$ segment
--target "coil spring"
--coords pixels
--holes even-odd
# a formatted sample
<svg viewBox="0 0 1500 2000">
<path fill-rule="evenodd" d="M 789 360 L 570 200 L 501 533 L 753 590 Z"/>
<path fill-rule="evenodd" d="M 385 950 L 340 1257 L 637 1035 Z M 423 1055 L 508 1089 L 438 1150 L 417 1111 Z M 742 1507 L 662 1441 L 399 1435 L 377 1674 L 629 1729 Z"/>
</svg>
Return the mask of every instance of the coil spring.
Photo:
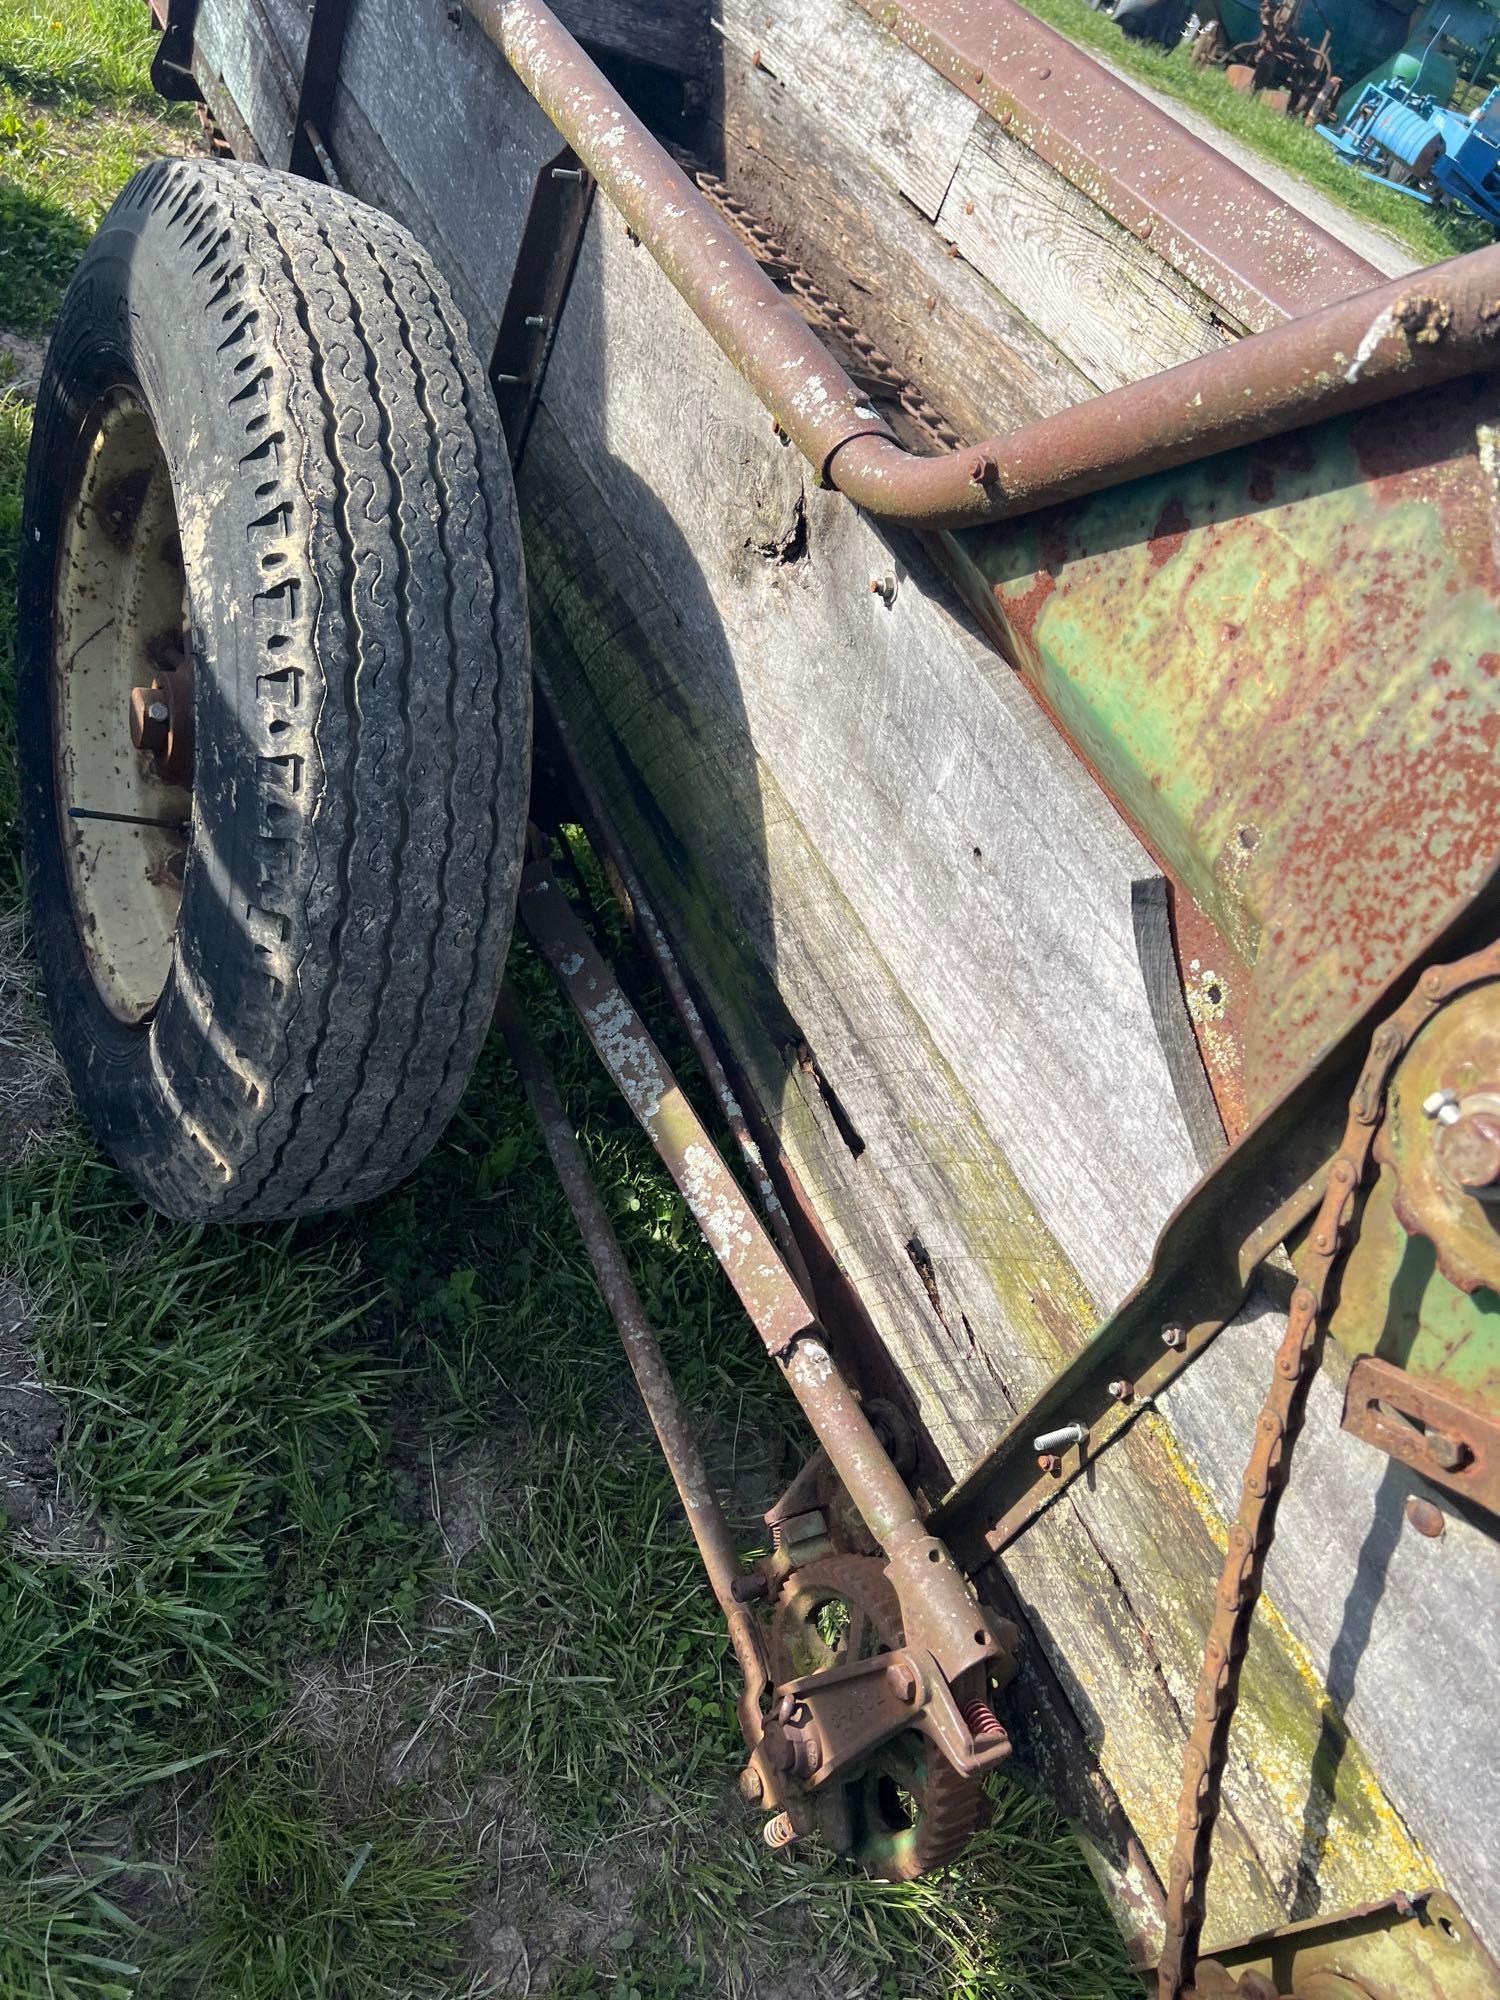
<svg viewBox="0 0 1500 2000">
<path fill-rule="evenodd" d="M 982 1699 L 973 1699 L 962 1707 L 963 1720 L 975 1740 L 1003 1733 L 1002 1726 L 992 1708 Z"/>
<path fill-rule="evenodd" d="M 796 1831 L 788 1814 L 783 1811 L 767 1821 L 763 1829 L 763 1838 L 767 1846 L 773 1850 L 787 1847 L 797 1838 Z"/>
</svg>

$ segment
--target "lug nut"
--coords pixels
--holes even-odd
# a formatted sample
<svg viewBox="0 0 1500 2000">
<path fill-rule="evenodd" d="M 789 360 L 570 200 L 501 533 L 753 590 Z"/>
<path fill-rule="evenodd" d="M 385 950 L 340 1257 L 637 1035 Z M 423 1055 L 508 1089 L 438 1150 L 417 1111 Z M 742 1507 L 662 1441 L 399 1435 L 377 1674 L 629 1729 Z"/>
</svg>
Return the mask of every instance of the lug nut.
<svg viewBox="0 0 1500 2000">
<path fill-rule="evenodd" d="M 1047 1474 L 1057 1474 L 1060 1462 L 1056 1455 L 1048 1453 L 1038 1455 L 1037 1463 L 1040 1471 Z"/>
<path fill-rule="evenodd" d="M 1185 1347 L 1187 1337 L 1185 1329 L 1178 1324 L 1171 1324 L 1163 1328 L 1161 1338 L 1164 1345 L 1173 1351 L 1180 1351 Z"/>
<path fill-rule="evenodd" d="M 1118 1378 L 1108 1383 L 1108 1392 L 1111 1397 L 1120 1401 L 1127 1401 L 1131 1399 L 1133 1392 L 1133 1383 L 1123 1378 Z"/>
<path fill-rule="evenodd" d="M 888 607 L 894 602 L 897 592 L 897 578 L 892 574 L 884 574 L 871 577 L 869 587 L 871 594 L 878 596 Z"/>
</svg>

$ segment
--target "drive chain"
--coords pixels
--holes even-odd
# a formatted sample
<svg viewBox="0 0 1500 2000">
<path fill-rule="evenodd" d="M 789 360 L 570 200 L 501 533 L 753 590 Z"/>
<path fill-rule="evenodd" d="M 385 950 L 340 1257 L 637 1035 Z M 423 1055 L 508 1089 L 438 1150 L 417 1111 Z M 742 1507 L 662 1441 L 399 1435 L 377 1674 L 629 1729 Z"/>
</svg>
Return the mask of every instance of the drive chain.
<svg viewBox="0 0 1500 2000">
<path fill-rule="evenodd" d="M 1356 1196 L 1364 1178 L 1390 1075 L 1400 1055 L 1436 1009 L 1460 989 L 1500 975 L 1499 942 L 1450 965 L 1426 970 L 1408 1000 L 1377 1030 L 1350 1104 L 1343 1140 L 1329 1168 L 1328 1184 L 1311 1230 L 1250 1457 L 1215 1599 L 1184 1761 L 1176 1840 L 1168 1878 L 1166 1932 L 1158 1967 L 1158 2000 L 1181 2000 L 1194 1978 L 1204 1913 L 1204 1893 L 1241 1670 L 1279 1503 L 1316 1362 L 1320 1326 L 1332 1270 L 1350 1240 Z"/>
</svg>

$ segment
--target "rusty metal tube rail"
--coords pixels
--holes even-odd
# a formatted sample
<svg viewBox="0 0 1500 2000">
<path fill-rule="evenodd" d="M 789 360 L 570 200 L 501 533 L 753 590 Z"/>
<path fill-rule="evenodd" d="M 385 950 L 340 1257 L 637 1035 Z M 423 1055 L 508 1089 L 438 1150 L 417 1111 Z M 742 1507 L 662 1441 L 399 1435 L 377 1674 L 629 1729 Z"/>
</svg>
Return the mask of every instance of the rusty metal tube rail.
<svg viewBox="0 0 1500 2000">
<path fill-rule="evenodd" d="M 757 1623 L 735 1594 L 736 1582 L 747 1575 L 658 1341 L 652 1329 L 546 1061 L 534 1040 L 513 988 L 504 987 L 494 1016 L 505 1040 L 553 1166 L 577 1224 L 603 1298 L 617 1326 L 628 1361 L 681 1500 L 691 1532 L 727 1626 L 744 1681 L 749 1719 L 758 1723 L 760 1696 L 770 1681 Z"/>
<path fill-rule="evenodd" d="M 935 531 L 994 522 L 1387 400 L 1399 394 L 1488 368 L 1500 358 L 1500 245 L 1397 280 L 981 444 L 928 458 L 910 454 L 709 203 L 541 0 L 466 0 L 466 6 L 714 339 L 821 476 L 869 513 L 892 523 Z"/>
</svg>

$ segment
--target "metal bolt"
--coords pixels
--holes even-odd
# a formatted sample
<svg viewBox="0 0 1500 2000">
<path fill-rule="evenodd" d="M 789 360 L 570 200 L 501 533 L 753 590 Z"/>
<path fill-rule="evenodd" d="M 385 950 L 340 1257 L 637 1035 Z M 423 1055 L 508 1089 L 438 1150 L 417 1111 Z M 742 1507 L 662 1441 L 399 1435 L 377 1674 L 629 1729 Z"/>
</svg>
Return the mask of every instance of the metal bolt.
<svg viewBox="0 0 1500 2000">
<path fill-rule="evenodd" d="M 896 1699 L 907 1706 L 915 1702 L 920 1691 L 920 1681 L 915 1669 L 907 1660 L 897 1660 L 887 1668 L 886 1675 L 888 1686 Z"/>
<path fill-rule="evenodd" d="M 514 385 L 522 383 L 526 378 L 521 375 L 496 371 L 491 378 L 496 385 Z"/>
<path fill-rule="evenodd" d="M 1040 1454 L 1037 1461 L 1039 1470 L 1047 1474 L 1055 1474 L 1059 1469 L 1060 1460 L 1054 1454 Z"/>
<path fill-rule="evenodd" d="M 527 315 L 524 320 L 525 327 L 536 329 L 545 329 L 549 324 L 548 318 L 543 315 Z"/>
<path fill-rule="evenodd" d="M 1445 1523 L 1441 1510 L 1431 1501 L 1413 1494 L 1407 1501 L 1405 1511 L 1407 1521 L 1414 1531 L 1428 1538 L 1438 1538 L 1443 1534 Z"/>
<path fill-rule="evenodd" d="M 1164 1345 L 1175 1352 L 1185 1348 L 1187 1336 L 1184 1328 L 1176 1323 L 1163 1328 L 1161 1338 Z"/>
<path fill-rule="evenodd" d="M 131 689 L 129 701 L 129 732 L 135 749 L 152 754 L 163 752 L 167 745 L 170 721 L 170 712 L 166 702 L 152 697 L 149 689 L 137 687 Z"/>
<path fill-rule="evenodd" d="M 892 574 L 871 576 L 869 587 L 871 594 L 879 596 L 888 607 L 894 602 L 898 587 L 896 577 Z"/>
<path fill-rule="evenodd" d="M 577 167 L 555 166 L 551 170 L 551 178 L 558 181 L 581 182 L 584 177 L 583 170 Z"/>
<path fill-rule="evenodd" d="M 1458 1472 L 1470 1463 L 1473 1456 L 1472 1449 L 1465 1441 L 1438 1431 L 1428 1431 L 1424 1441 L 1427 1454 L 1434 1464 L 1442 1470 L 1451 1473 Z"/>
<path fill-rule="evenodd" d="M 1435 1149 L 1441 1169 L 1465 1191 L 1483 1201 L 1500 1200 L 1500 1114 L 1495 1093 L 1487 1091 L 1482 1102 L 1471 1098 L 1453 1110 L 1451 1117 L 1441 1113 Z"/>
<path fill-rule="evenodd" d="M 761 1802 L 764 1792 L 764 1782 L 760 1774 L 753 1765 L 749 1765 L 740 1774 L 739 1785 L 742 1795 L 752 1804 Z"/>
<path fill-rule="evenodd" d="M 1033 1441 L 1033 1449 L 1044 1454 L 1064 1451 L 1072 1446 L 1083 1444 L 1089 1436 L 1088 1427 L 1078 1422 L 1073 1422 L 1039 1435 Z"/>
<path fill-rule="evenodd" d="M 1123 1378 L 1118 1378 L 1108 1383 L 1108 1392 L 1112 1398 L 1122 1401 L 1129 1400 L 1133 1393 L 1133 1383 Z"/>
<path fill-rule="evenodd" d="M 1443 1088 L 1430 1093 L 1421 1106 L 1424 1117 L 1444 1125 L 1452 1125 L 1460 1116 L 1457 1092 L 1449 1088 Z"/>
</svg>

